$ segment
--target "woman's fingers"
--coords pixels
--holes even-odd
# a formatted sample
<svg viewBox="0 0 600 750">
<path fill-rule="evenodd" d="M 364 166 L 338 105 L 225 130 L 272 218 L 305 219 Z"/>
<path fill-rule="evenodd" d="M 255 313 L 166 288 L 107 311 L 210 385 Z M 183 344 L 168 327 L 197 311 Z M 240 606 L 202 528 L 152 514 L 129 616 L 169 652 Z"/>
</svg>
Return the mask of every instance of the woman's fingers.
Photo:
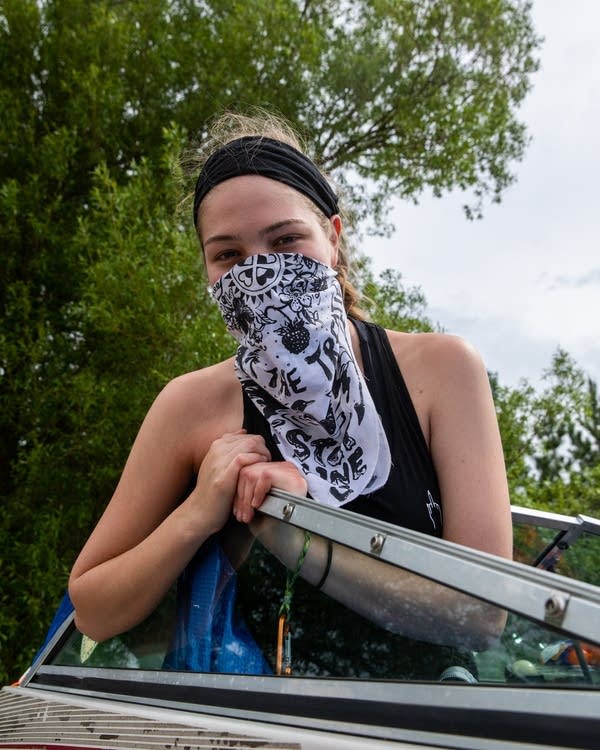
<svg viewBox="0 0 600 750">
<path fill-rule="evenodd" d="M 280 461 L 282 462 L 257 462 L 243 468 L 240 473 L 233 505 L 233 512 L 238 521 L 249 523 L 254 516 L 255 509 L 259 508 L 268 492 L 274 487 L 300 495 L 305 495 L 307 491 L 307 483 L 296 467 L 290 462 Z"/>
<path fill-rule="evenodd" d="M 212 444 L 211 451 L 214 449 L 219 452 L 222 452 L 223 456 L 236 455 L 243 453 L 255 453 L 260 454 L 266 461 L 270 460 L 270 453 L 266 445 L 263 437 L 259 435 L 249 434 L 244 430 L 240 430 L 233 433 L 226 433 Z"/>
<path fill-rule="evenodd" d="M 269 476 L 269 462 L 257 462 L 253 464 L 245 467 L 240 472 L 239 478 L 233 505 L 233 513 L 237 520 L 241 522 L 248 523 L 252 518 L 254 514 L 253 505 L 256 496 L 260 495 L 262 486 L 263 497 L 267 493 L 271 486 Z"/>
</svg>

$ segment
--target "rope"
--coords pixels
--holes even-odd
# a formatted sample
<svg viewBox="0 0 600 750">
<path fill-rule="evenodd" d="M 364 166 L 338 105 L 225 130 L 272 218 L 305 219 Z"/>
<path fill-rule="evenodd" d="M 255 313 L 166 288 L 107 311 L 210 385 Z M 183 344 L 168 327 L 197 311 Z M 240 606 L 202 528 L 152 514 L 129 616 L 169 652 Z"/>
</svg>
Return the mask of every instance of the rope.
<svg viewBox="0 0 600 750">
<path fill-rule="evenodd" d="M 309 549 L 311 541 L 311 536 L 309 531 L 304 531 L 304 541 L 302 549 L 297 561 L 294 571 L 288 570 L 286 578 L 286 584 L 282 600 L 279 611 L 279 616 L 284 615 L 288 621 L 291 615 L 291 606 L 295 584 L 300 573 Z"/>
<path fill-rule="evenodd" d="M 291 659 L 291 637 L 289 621 L 291 614 L 291 606 L 295 584 L 303 565 L 309 549 L 311 541 L 311 536 L 309 532 L 305 530 L 304 535 L 304 542 L 294 570 L 288 570 L 286 577 L 286 584 L 279 612 L 277 642 L 276 673 L 279 675 L 283 674 L 288 675 L 292 674 Z"/>
</svg>

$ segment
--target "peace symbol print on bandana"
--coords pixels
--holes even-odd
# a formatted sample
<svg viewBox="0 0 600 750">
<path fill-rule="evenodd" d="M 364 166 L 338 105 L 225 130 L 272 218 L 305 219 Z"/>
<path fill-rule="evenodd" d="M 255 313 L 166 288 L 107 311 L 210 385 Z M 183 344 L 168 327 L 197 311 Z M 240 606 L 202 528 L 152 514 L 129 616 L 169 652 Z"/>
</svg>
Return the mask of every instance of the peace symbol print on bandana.
<svg viewBox="0 0 600 750">
<path fill-rule="evenodd" d="M 341 290 L 334 269 L 300 254 L 274 253 L 253 255 L 231 268 L 213 287 L 212 296 L 218 303 L 227 328 L 239 342 L 236 359 L 236 372 L 242 386 L 269 424 L 274 438 L 284 459 L 293 462 L 306 478 L 310 495 L 322 503 L 338 506 L 383 486 L 389 474 L 390 456 L 386 436 L 352 349 L 348 320 L 344 308 Z"/>
</svg>

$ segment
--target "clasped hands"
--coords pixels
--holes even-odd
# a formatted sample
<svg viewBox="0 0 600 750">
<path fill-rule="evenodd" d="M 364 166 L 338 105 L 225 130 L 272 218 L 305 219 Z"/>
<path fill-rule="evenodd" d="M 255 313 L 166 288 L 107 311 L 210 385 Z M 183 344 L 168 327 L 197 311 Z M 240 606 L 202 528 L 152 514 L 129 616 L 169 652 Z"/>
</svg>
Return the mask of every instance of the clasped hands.
<svg viewBox="0 0 600 750">
<path fill-rule="evenodd" d="M 189 500 L 202 508 L 202 514 L 208 527 L 216 531 L 222 528 L 231 514 L 240 522 L 248 524 L 253 520 L 255 513 L 272 487 L 303 496 L 307 494 L 307 483 L 296 467 L 288 461 L 273 461 L 262 436 L 249 433 L 243 429 L 230 433 L 226 433 L 212 443 L 200 467 L 196 488 Z"/>
</svg>

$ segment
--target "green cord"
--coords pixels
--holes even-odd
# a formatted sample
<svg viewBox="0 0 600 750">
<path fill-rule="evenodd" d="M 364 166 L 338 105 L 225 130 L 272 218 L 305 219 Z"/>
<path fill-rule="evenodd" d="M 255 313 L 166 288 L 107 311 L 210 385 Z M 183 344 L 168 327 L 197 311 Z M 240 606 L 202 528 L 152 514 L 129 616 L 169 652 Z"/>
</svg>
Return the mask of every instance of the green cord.
<svg viewBox="0 0 600 750">
<path fill-rule="evenodd" d="M 294 571 L 290 570 L 287 571 L 286 584 L 283 597 L 279 611 L 279 616 L 284 615 L 288 622 L 290 619 L 292 598 L 295 584 L 303 565 L 309 549 L 311 541 L 311 537 L 310 532 L 304 530 L 304 541 L 302 549 L 297 561 L 296 566 Z"/>
</svg>

